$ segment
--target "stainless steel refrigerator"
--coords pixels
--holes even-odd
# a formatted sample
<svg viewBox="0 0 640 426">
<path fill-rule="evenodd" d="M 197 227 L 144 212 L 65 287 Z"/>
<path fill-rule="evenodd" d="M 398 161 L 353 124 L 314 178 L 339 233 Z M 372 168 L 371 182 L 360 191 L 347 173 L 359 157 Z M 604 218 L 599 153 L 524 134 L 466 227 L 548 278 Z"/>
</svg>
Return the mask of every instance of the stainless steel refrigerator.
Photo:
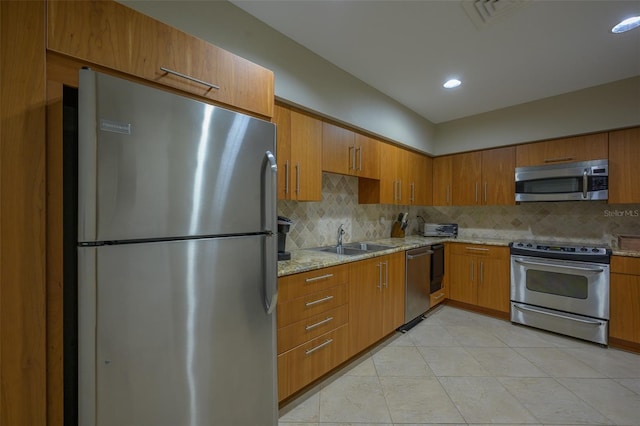
<svg viewBox="0 0 640 426">
<path fill-rule="evenodd" d="M 80 425 L 277 425 L 277 405 L 275 317 L 277 277 L 275 128 L 274 124 L 177 95 L 89 70 L 81 70 L 79 87 L 78 196 L 78 329 L 79 421 Z"/>
</svg>

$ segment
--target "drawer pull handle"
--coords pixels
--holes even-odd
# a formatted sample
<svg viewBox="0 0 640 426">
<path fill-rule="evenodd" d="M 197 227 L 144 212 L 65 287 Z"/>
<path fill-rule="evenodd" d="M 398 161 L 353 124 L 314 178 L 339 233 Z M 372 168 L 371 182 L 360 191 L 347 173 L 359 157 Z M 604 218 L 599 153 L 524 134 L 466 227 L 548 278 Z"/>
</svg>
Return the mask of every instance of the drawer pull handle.
<svg viewBox="0 0 640 426">
<path fill-rule="evenodd" d="M 441 293 L 441 294 L 438 295 L 434 297 L 435 300 L 439 300 L 440 299 L 445 295 Z"/>
<path fill-rule="evenodd" d="M 305 355 L 307 355 L 307 356 L 320 349 L 332 343 L 333 341 L 333 339 L 328 339 L 328 340 L 313 348 L 305 351 Z"/>
<path fill-rule="evenodd" d="M 202 80 L 187 75 L 164 67 L 160 67 L 161 70 L 167 73 L 175 75 L 186 79 L 203 85 L 209 87 L 209 88 L 219 90 L 220 88 L 219 86 L 211 83 L 206 82 Z"/>
<path fill-rule="evenodd" d="M 466 250 L 479 251 L 488 251 L 491 249 L 487 248 L 483 248 L 469 247 L 465 247 Z"/>
<path fill-rule="evenodd" d="M 333 320 L 335 318 L 331 317 L 329 317 L 316 323 L 311 325 L 306 326 L 305 329 L 307 331 L 311 330 L 322 325 L 327 323 Z"/>
<path fill-rule="evenodd" d="M 320 299 L 310 302 L 305 303 L 306 308 L 307 307 L 321 303 L 328 301 L 334 298 L 333 294 Z"/>
<path fill-rule="evenodd" d="M 323 275 L 305 279 L 305 282 L 309 283 L 310 282 L 314 282 L 316 281 L 325 279 L 330 278 L 334 276 L 334 274 L 327 274 Z"/>
</svg>

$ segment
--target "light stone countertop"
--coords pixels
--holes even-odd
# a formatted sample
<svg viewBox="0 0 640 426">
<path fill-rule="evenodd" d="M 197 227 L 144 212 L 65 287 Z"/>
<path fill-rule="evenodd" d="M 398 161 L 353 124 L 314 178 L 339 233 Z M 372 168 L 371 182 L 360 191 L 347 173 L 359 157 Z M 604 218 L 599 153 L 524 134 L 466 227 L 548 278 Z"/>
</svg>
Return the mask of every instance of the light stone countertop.
<svg viewBox="0 0 640 426">
<path fill-rule="evenodd" d="M 442 242 L 453 242 L 471 244 L 479 244 L 501 246 L 508 246 L 512 239 L 464 238 L 423 237 L 419 235 L 414 235 L 403 238 L 387 238 L 365 241 L 364 242 L 386 245 L 391 249 L 358 255 L 341 255 L 307 249 L 291 250 L 291 260 L 278 262 L 278 276 L 280 277 L 322 268 L 361 260 Z M 616 249 L 612 249 L 612 255 L 632 257 L 640 257 L 640 251 L 632 251 Z"/>
<path fill-rule="evenodd" d="M 337 265 L 393 253 L 442 242 L 457 242 L 471 244 L 479 244 L 503 246 L 507 246 L 511 240 L 491 239 L 482 239 L 429 237 L 425 237 L 416 235 L 400 238 L 386 238 L 366 241 L 365 242 L 391 246 L 391 249 L 358 255 L 341 255 L 318 251 L 310 249 L 300 249 L 291 251 L 291 260 L 283 261 L 278 261 L 278 275 L 279 277 Z"/>
</svg>

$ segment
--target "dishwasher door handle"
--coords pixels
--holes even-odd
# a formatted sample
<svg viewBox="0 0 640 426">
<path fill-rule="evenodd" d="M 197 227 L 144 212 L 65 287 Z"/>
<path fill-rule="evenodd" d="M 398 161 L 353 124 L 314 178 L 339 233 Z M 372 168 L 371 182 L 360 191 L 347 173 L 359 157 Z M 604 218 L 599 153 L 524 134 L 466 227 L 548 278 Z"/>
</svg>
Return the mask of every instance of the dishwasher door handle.
<svg viewBox="0 0 640 426">
<path fill-rule="evenodd" d="M 429 250 L 422 253 L 414 255 L 407 254 L 407 259 L 411 260 L 417 258 L 427 255 L 431 254 L 434 252 L 430 250 Z"/>
</svg>

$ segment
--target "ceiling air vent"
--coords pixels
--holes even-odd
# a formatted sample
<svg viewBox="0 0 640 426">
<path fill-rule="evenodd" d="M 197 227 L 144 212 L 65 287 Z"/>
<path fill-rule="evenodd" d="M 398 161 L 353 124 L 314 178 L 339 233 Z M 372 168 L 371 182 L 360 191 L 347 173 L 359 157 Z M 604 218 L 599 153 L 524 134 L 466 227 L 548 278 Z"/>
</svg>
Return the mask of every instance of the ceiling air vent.
<svg viewBox="0 0 640 426">
<path fill-rule="evenodd" d="M 483 29 L 491 25 L 497 21 L 509 15 L 526 4 L 530 0 L 464 0 L 463 5 L 465 10 L 478 29 Z"/>
</svg>

